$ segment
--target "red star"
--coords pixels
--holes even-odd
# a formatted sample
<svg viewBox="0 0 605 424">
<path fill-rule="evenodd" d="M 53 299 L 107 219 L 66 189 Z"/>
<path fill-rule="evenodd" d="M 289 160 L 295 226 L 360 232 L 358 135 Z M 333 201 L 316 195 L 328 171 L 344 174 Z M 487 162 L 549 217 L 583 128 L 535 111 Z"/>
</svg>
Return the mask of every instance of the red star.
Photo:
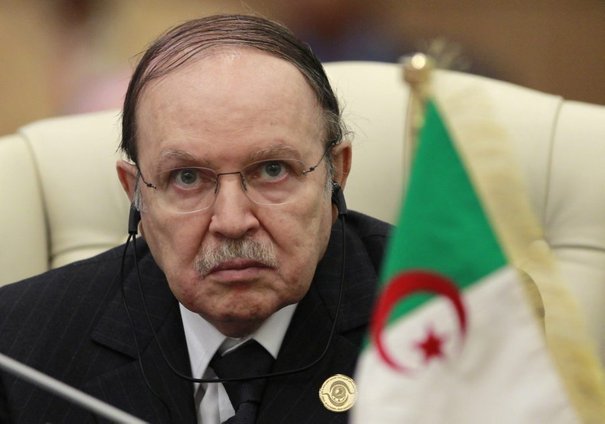
<svg viewBox="0 0 605 424">
<path fill-rule="evenodd" d="M 420 342 L 416 343 L 416 347 L 421 350 L 424 357 L 425 365 L 433 359 L 444 358 L 445 354 L 443 350 L 443 344 L 447 338 L 444 336 L 437 335 L 432 327 L 429 327 L 424 340 Z"/>
</svg>

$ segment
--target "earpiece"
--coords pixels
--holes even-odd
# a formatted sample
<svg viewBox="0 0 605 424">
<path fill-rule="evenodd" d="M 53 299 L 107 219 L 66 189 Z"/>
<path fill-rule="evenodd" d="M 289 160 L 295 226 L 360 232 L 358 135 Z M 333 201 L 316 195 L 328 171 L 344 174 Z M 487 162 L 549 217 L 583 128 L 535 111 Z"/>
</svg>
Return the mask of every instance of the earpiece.
<svg viewBox="0 0 605 424">
<path fill-rule="evenodd" d="M 347 208 L 346 203 L 342 189 L 340 185 L 334 181 L 332 181 L 332 199 L 331 197 L 332 202 L 336 207 L 338 211 L 338 216 L 342 216 L 347 214 Z"/>
<path fill-rule="evenodd" d="M 140 212 L 135 206 L 134 204 L 131 204 L 129 214 L 128 227 L 128 231 L 129 235 L 136 236 L 138 232 L 138 225 L 140 221 L 141 217 Z"/>
</svg>

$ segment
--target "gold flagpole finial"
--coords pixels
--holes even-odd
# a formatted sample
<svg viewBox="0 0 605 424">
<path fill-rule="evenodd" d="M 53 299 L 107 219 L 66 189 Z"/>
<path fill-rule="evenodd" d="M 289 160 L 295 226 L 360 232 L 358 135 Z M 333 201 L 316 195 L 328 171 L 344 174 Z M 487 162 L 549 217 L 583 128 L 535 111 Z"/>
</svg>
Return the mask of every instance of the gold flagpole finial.
<svg viewBox="0 0 605 424">
<path fill-rule="evenodd" d="M 412 124 L 413 135 L 416 136 L 418 131 L 422 125 L 423 117 L 424 104 L 429 93 L 430 81 L 431 75 L 434 68 L 434 62 L 431 57 L 421 53 L 416 53 L 410 56 L 407 56 L 402 59 L 403 69 L 403 75 L 404 81 L 410 86 L 410 110 L 407 111 L 411 114 L 412 120 L 408 122 Z"/>
<path fill-rule="evenodd" d="M 434 67 L 434 62 L 430 57 L 422 53 L 416 53 L 410 56 L 406 56 L 402 59 L 404 75 L 404 79 L 414 90 L 424 87 L 429 80 L 431 72 Z"/>
<path fill-rule="evenodd" d="M 400 61 L 403 69 L 403 79 L 410 86 L 407 114 L 405 124 L 405 136 L 403 153 L 404 168 L 408 173 L 410 169 L 412 158 L 416 149 L 418 135 L 424 120 L 424 104 L 429 94 L 431 73 L 434 67 L 434 61 L 430 56 L 420 53 L 416 53 L 412 55 L 403 57 Z"/>
</svg>

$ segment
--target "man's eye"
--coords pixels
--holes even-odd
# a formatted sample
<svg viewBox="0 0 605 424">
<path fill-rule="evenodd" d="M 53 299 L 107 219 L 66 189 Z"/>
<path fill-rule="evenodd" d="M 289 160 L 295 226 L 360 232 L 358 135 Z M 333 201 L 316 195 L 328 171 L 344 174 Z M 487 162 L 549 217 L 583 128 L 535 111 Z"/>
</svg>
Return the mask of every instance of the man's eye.
<svg viewBox="0 0 605 424">
<path fill-rule="evenodd" d="M 213 186 L 214 179 L 210 172 L 205 173 L 203 169 L 189 168 L 185 168 L 181 169 L 176 169 L 170 172 L 169 177 L 170 184 L 172 184 L 180 188 L 185 189 L 199 188 L 201 189 Z"/>
<path fill-rule="evenodd" d="M 283 176 L 288 172 L 288 168 L 286 164 L 280 161 L 269 161 L 271 162 L 266 162 L 262 164 L 260 171 L 261 173 L 260 177 L 266 179 L 277 179 Z"/>
<path fill-rule="evenodd" d="M 298 170 L 296 161 L 284 159 L 278 160 L 267 160 L 251 164 L 243 170 L 245 181 L 254 184 L 270 184 L 274 185 L 278 183 L 284 183 L 290 181 L 292 177 L 296 177 L 300 171 Z"/>
<path fill-rule="evenodd" d="M 198 178 L 198 175 L 196 171 L 191 169 L 184 169 L 176 171 L 174 176 L 176 183 L 180 185 L 191 185 L 197 182 Z"/>
</svg>

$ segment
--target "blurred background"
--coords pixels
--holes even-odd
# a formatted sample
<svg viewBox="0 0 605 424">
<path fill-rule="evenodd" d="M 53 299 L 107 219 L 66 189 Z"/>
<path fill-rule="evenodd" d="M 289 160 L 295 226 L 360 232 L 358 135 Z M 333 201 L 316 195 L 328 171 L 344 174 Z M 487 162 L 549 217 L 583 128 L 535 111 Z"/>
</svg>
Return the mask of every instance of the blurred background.
<svg viewBox="0 0 605 424">
<path fill-rule="evenodd" d="M 188 19 L 214 13 L 237 12 L 257 14 L 283 22 L 311 46 L 323 61 L 350 60 L 375 60 L 396 62 L 400 56 L 420 50 L 432 52 L 448 67 L 511 82 L 571 99 L 605 105 L 605 0 L 244 0 L 0 0 L 0 135 L 8 133 L 29 122 L 51 116 L 119 107 L 130 74 L 140 54 L 151 40 L 168 28 Z"/>
</svg>

